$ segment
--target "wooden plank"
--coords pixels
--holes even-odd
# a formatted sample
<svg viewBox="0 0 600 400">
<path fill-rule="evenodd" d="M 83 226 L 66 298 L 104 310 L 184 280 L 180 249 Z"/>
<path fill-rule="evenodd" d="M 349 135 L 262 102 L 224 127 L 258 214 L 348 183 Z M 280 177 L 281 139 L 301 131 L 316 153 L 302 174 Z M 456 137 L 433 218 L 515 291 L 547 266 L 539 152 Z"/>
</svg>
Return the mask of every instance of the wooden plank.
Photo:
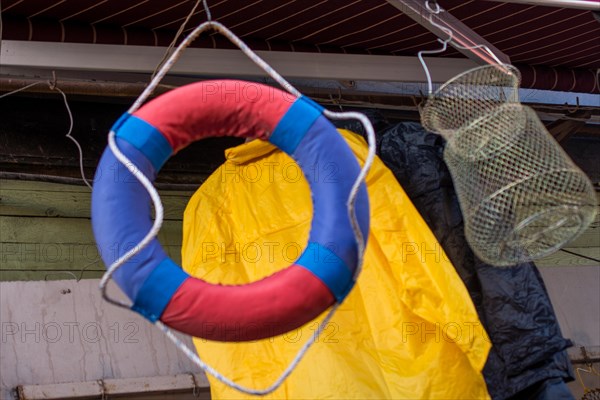
<svg viewBox="0 0 600 400">
<path fill-rule="evenodd" d="M 77 185 L 73 185 L 49 182 L 37 181 L 16 180 L 12 179 L 0 179 L 0 189 L 19 190 L 38 190 L 43 191 L 66 192 L 73 192 L 90 193 L 88 186 Z M 194 192 L 186 190 L 184 191 L 178 190 L 164 190 L 159 192 L 169 195 L 190 195 Z"/>
<path fill-rule="evenodd" d="M 189 374 L 131 378 L 107 379 L 95 381 L 74 382 L 55 384 L 35 385 L 19 385 L 17 390 L 22 399 L 86 399 L 104 397 L 125 396 L 129 398 L 140 398 L 144 395 L 157 394 L 192 393 L 193 390 L 204 399 L 210 399 L 208 380 L 204 374 L 198 373 L 193 375 Z"/>
<path fill-rule="evenodd" d="M 94 244 L 95 242 L 92 231 L 91 223 L 89 219 L 79 218 L 56 218 L 0 216 L 0 242 L 7 243 L 84 244 Z M 181 245 L 182 232 L 182 223 L 179 221 L 164 221 L 158 236 L 162 244 L 169 245 Z"/>
<path fill-rule="evenodd" d="M 59 270 L 73 271 L 78 277 L 81 270 L 100 270 L 104 271 L 106 267 L 102 261 L 94 244 L 82 244 L 28 243 L 0 243 L 0 258 L 1 270 L 61 271 Z M 176 264 L 181 265 L 181 245 L 162 245 L 166 252 Z"/>
<path fill-rule="evenodd" d="M 190 374 L 172 376 L 159 376 L 139 378 L 117 379 L 108 379 L 104 380 L 104 385 L 107 394 L 126 394 L 149 393 L 157 392 L 164 393 L 179 391 L 191 392 L 194 388 L 206 392 L 209 387 L 209 383 L 205 374 L 194 374 L 194 377 Z"/>
<path fill-rule="evenodd" d="M 21 216 L 68 217 L 90 218 L 91 194 L 87 187 L 43 182 L 36 182 L 5 180 L 0 180 L 0 215 Z M 181 220 L 187 203 L 194 192 L 184 191 L 159 191 L 165 212 L 165 220 Z"/>
<path fill-rule="evenodd" d="M 97 398 L 102 396 L 103 389 L 100 382 L 96 381 L 89 382 L 80 382 L 69 384 L 26 385 L 20 385 L 16 388 L 20 399 L 45 399 L 49 400 L 68 399 L 84 399 Z"/>
<path fill-rule="evenodd" d="M 89 279 L 100 279 L 106 270 L 86 270 L 81 274 L 76 270 L 62 270 L 53 271 L 45 270 L 45 271 L 26 269 L 28 270 L 8 270 L 0 269 L 0 281 L 23 281 L 66 280 Z"/>
<path fill-rule="evenodd" d="M 62 270 L 75 271 L 77 276 L 82 268 L 93 270 L 101 270 L 105 268 L 100 258 L 91 229 L 90 220 L 81 218 L 57 218 L 0 216 L 0 261 L 2 270 Z M 181 221 L 165 221 L 158 237 L 167 253 L 176 263 L 181 264 Z M 123 246 L 130 246 L 135 244 L 123 244 Z"/>
<path fill-rule="evenodd" d="M 0 244 L 1 280 L 24 279 L 43 279 L 48 271 L 73 271 L 78 277 L 82 268 L 88 267 L 83 277 L 98 277 L 104 270 L 103 264 L 89 265 L 99 258 L 88 217 L 90 196 L 87 187 L 40 182 L 0 180 Z M 191 192 L 162 191 L 163 201 L 167 211 L 174 220 L 166 220 L 159 234 L 159 239 L 167 252 L 177 263 L 181 263 L 181 222 L 174 219 L 180 219 Z M 600 212 L 590 228 L 580 236 L 568 244 L 565 249 L 594 258 L 600 258 Z M 594 261 L 560 251 L 536 262 L 539 266 L 574 265 L 594 265 Z M 22 270 L 21 274 L 16 272 Z"/>
<path fill-rule="evenodd" d="M 0 280 L 45 280 L 85 278 L 99 278 L 105 271 L 105 267 L 100 259 L 93 235 L 89 218 L 90 210 L 90 192 L 87 187 L 52 183 L 10 180 L 0 180 Z M 159 239 L 169 256 L 177 263 L 181 264 L 181 220 L 184 208 L 193 191 L 161 191 L 167 217 L 159 234 Z"/>
<path fill-rule="evenodd" d="M 600 247 L 600 225 L 594 225 L 589 228 L 585 231 L 579 236 L 570 242 L 565 245 L 565 248 L 579 248 Z"/>
<path fill-rule="evenodd" d="M 18 173 L 41 174 L 68 177 L 79 177 L 79 155 L 75 146 L 65 135 L 68 129 L 68 120 L 63 99 L 57 93 L 41 98 L 22 97 L 16 96 L 2 103 L 2 112 L 11 118 L 3 118 L 0 127 L 0 162 L 2 171 Z M 91 103 L 86 99 L 69 98 L 69 106 L 76 119 L 71 135 L 78 140 L 83 150 L 83 162 L 87 178 L 91 179 L 97 167 L 99 159 L 107 144 L 107 134 L 114 123 L 127 109 L 127 105 L 123 103 L 109 103 L 98 101 Z M 168 183 L 200 183 L 224 161 L 224 150 L 244 141 L 240 138 L 212 138 L 195 142 L 170 158 L 161 170 L 159 180 Z M 104 171 L 108 174 L 113 171 Z"/>
<path fill-rule="evenodd" d="M 0 281 L 29 280 L 87 279 L 94 278 L 100 278 L 106 270 L 106 266 L 102 262 L 94 245 L 67 245 L 46 247 L 42 244 L 0 243 Z M 181 245 L 163 245 L 163 249 L 176 264 L 181 265 Z"/>
<path fill-rule="evenodd" d="M 549 256 L 535 261 L 535 264 L 539 267 L 568 266 L 583 266 L 600 265 L 597 262 L 581 257 L 564 252 L 560 250 Z M 571 248 L 567 247 L 565 250 L 571 251 L 585 256 L 600 259 L 600 247 L 591 248 L 593 247 L 585 248 Z"/>
</svg>

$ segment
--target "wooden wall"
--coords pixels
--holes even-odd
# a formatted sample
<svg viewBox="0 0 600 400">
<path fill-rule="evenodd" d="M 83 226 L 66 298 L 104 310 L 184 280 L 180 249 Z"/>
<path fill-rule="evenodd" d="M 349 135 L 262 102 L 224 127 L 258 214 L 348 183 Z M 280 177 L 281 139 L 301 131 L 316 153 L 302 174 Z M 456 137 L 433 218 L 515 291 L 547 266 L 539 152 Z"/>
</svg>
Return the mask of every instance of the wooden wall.
<svg viewBox="0 0 600 400">
<path fill-rule="evenodd" d="M 47 280 L 79 278 L 99 278 L 106 269 L 98 254 L 92 232 L 90 220 L 90 190 L 85 186 L 69 185 L 41 182 L 10 180 L 0 180 L 0 280 Z M 161 196 L 165 209 L 165 220 L 159 236 L 160 241 L 174 261 L 180 263 L 181 227 L 184 208 L 193 192 L 173 191 L 162 191 Z"/>
<path fill-rule="evenodd" d="M 9 180 L 0 180 L 0 280 L 42 280 L 92 278 L 99 278 L 105 269 L 99 257 L 92 233 L 90 221 L 90 190 L 85 186 L 81 186 L 29 181 Z M 193 191 L 160 191 L 165 210 L 165 221 L 158 238 L 169 254 L 176 262 L 180 263 L 181 228 L 183 211 Z M 566 250 L 594 258 L 600 258 L 600 212 L 591 227 L 567 246 Z M 537 262 L 540 267 L 579 265 L 598 265 L 593 261 L 560 251 Z"/>
</svg>

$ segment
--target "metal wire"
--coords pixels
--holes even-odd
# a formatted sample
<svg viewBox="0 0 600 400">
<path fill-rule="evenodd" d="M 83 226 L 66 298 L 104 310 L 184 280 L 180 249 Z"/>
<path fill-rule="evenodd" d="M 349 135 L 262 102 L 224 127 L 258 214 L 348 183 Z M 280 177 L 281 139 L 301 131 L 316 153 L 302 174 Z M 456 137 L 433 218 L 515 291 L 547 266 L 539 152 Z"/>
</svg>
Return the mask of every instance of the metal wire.
<svg viewBox="0 0 600 400">
<path fill-rule="evenodd" d="M 83 152 L 81 146 L 77 140 L 71 135 L 74 125 L 72 113 L 69 106 L 66 95 L 57 85 L 53 85 L 52 89 L 58 91 L 61 95 L 63 99 L 69 118 L 70 124 L 66 137 L 74 143 L 77 148 L 79 157 L 79 163 L 80 173 L 83 180 L 90 190 L 92 190 L 92 186 L 85 176 L 84 168 L 83 163 Z"/>
<path fill-rule="evenodd" d="M 423 57 L 423 54 L 437 54 L 445 52 L 449 43 L 453 40 L 454 34 L 452 30 L 433 21 L 433 16 L 438 14 L 444 11 L 437 2 L 434 2 L 436 8 L 432 10 L 429 0 L 425 0 L 426 9 L 430 12 L 429 19 L 430 24 L 436 27 L 448 35 L 448 39 L 442 39 L 438 38 L 437 41 L 442 44 L 441 48 L 433 50 L 420 50 L 417 55 L 420 62 L 426 75 L 428 87 L 428 94 L 431 95 L 433 91 L 433 87 L 431 75 L 428 67 Z M 454 43 L 453 46 L 464 50 L 472 50 L 481 48 L 489 54 L 496 63 L 495 67 L 506 73 L 510 73 L 508 66 L 500 61 L 500 60 L 488 46 L 479 44 L 472 46 L 464 46 Z"/>
<path fill-rule="evenodd" d="M 596 199 L 593 186 L 589 179 L 572 161 L 547 131 L 534 110 L 519 103 L 504 103 L 493 109 L 489 109 L 481 116 L 465 124 L 450 136 L 444 152 L 444 159 L 452 176 L 465 222 L 465 236 L 477 256 L 487 263 L 498 266 L 508 266 L 544 257 L 554 252 L 585 230 L 593 221 L 596 211 Z M 457 114 L 461 114 L 460 108 L 471 104 L 476 108 L 480 108 L 480 101 L 474 100 L 470 103 L 456 101 Z"/>
<path fill-rule="evenodd" d="M 589 256 L 574 252 L 564 249 L 560 249 L 560 251 L 562 251 L 568 254 L 569 254 L 585 259 L 590 260 L 595 262 L 600 263 L 600 259 L 594 258 Z"/>
<path fill-rule="evenodd" d="M 0 99 L 25 90 L 40 84 L 47 84 L 51 90 L 58 91 L 62 97 L 69 119 L 69 127 L 66 135 L 65 136 L 72 141 L 73 141 L 78 151 L 80 173 L 84 183 L 92 190 L 92 186 L 85 176 L 83 161 L 83 152 L 79 143 L 71 134 L 74 126 L 74 122 L 72 113 L 65 93 L 56 85 L 56 75 L 53 70 L 53 81 L 37 81 L 12 91 L 0 95 Z"/>
<path fill-rule="evenodd" d="M 447 40 L 437 39 L 442 45 L 442 49 L 419 52 L 418 56 L 427 76 L 429 97 L 421 112 L 421 123 L 425 129 L 441 134 L 448 141 L 444 154 L 444 159 L 451 173 L 465 220 L 465 235 L 474 252 L 483 260 L 493 265 L 508 266 L 545 256 L 557 250 L 589 226 L 596 212 L 594 191 L 590 180 L 568 157 L 547 131 L 533 110 L 520 105 L 518 95 L 521 74 L 515 67 L 502 63 L 488 47 L 481 45 L 471 47 L 455 46 L 462 49 L 483 48 L 497 63 L 471 69 L 449 80 L 433 93 L 431 77 L 422 55 L 444 52 L 453 37 L 453 31 L 434 22 L 433 16 L 444 10 L 439 7 L 432 9 L 428 1 L 424 4 L 430 13 L 430 23 L 448 35 Z"/>
<path fill-rule="evenodd" d="M 165 75 L 179 58 L 182 52 L 199 34 L 208 29 L 212 29 L 220 33 L 233 43 L 256 64 L 287 91 L 296 97 L 300 97 L 301 93 L 281 76 L 268 64 L 257 55 L 240 39 L 232 32 L 220 23 L 211 20 L 210 10 L 204 0 L 204 5 L 209 21 L 200 25 L 186 37 L 160 69 L 148 86 L 128 110 L 130 114 L 135 112 L 146 100 L 151 94 Z M 106 287 L 114 272 L 132 257 L 144 248 L 158 233 L 162 224 L 163 216 L 163 208 L 160 197 L 150 181 L 121 153 L 115 141 L 115 134 L 112 130 L 109 135 L 109 146 L 119 161 L 126 166 L 135 177 L 140 181 L 151 197 L 156 211 L 154 224 L 151 229 L 138 245 L 122 256 L 110 266 L 100 282 L 100 288 L 104 299 L 109 302 L 120 307 L 129 308 L 129 304 L 110 298 L 106 292 Z M 273 384 L 264 389 L 256 389 L 244 387 L 227 378 L 204 362 L 199 356 L 178 339 L 172 330 L 159 321 L 155 323 L 167 336 L 186 356 L 203 370 L 225 384 L 242 392 L 255 395 L 264 395 L 275 391 L 293 371 L 338 308 L 340 303 L 336 303 L 330 310 L 310 339 L 304 344 L 290 364 Z M 325 109 L 324 116 L 335 119 L 357 119 L 365 126 L 369 147 L 368 155 L 353 185 L 347 201 L 347 207 L 353 231 L 357 242 L 358 264 L 354 277 L 355 281 L 362 269 L 363 255 L 365 248 L 365 240 L 357 220 L 355 212 L 355 204 L 360 184 L 364 182 L 375 156 L 375 134 L 371 123 L 365 115 L 355 112 L 333 112 Z"/>
<path fill-rule="evenodd" d="M 208 6 L 207 1 L 208 0 L 203 0 L 203 6 L 207 17 L 207 21 L 212 21 L 212 17 L 211 12 Z"/>
<path fill-rule="evenodd" d="M 520 73 L 514 66 L 506 66 L 509 73 L 490 65 L 486 65 L 468 70 L 456 76 L 439 87 L 434 93 L 430 94 L 425 104 L 421 110 L 421 123 L 426 130 L 440 134 L 448 141 L 462 127 L 494 110 L 499 106 L 506 103 L 518 103 L 519 96 Z"/>
<path fill-rule="evenodd" d="M 39 82 L 34 82 L 30 84 L 12 91 L 0 95 L 0 99 L 11 95 L 19 92 L 24 91 L 30 88 L 39 84 L 46 83 L 48 83 L 45 81 L 37 81 Z"/>
</svg>

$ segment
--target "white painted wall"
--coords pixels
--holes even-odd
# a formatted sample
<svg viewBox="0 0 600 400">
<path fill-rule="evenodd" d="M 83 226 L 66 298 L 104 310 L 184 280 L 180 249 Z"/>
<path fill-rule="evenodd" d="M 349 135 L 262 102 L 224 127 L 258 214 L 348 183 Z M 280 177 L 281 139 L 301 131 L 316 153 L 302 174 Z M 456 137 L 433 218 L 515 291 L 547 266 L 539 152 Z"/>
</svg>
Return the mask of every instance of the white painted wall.
<svg viewBox="0 0 600 400">
<path fill-rule="evenodd" d="M 161 375 L 174 375 L 192 372 L 200 372 L 159 330 L 136 313 L 113 306 L 102 300 L 98 287 L 99 280 L 65 281 L 40 281 L 0 282 L 0 399 L 12 399 L 11 390 L 18 385 L 92 381 L 97 379 L 151 377 Z M 110 293 L 117 295 L 121 292 L 115 287 Z M 191 345 L 191 340 L 186 337 L 186 342 Z"/>
<path fill-rule="evenodd" d="M 19 385 L 90 381 L 112 378 L 130 378 L 172 375 L 200 371 L 153 326 L 135 313 L 117 308 L 103 301 L 98 290 L 98 280 L 83 280 L 79 282 L 71 280 L 42 282 L 0 282 L 0 399 L 12 399 L 11 390 Z M 600 348 L 600 266 L 573 266 L 569 267 L 544 267 L 541 271 L 565 337 L 571 338 L 577 346 L 587 346 L 594 357 Z M 575 393 L 582 394 L 580 383 L 575 382 L 570 386 Z M 578 350 L 573 348 L 570 353 L 577 357 Z M 587 377 L 589 385 L 596 384 Z M 118 289 L 111 290 L 115 296 Z"/>
<path fill-rule="evenodd" d="M 573 341 L 575 346 L 568 350 L 571 360 L 582 359 L 580 347 L 584 346 L 589 358 L 600 358 L 600 265 L 582 266 L 544 267 L 540 269 L 561 328 L 563 335 Z M 574 364 L 575 371 L 580 368 L 579 374 L 581 381 L 576 376 L 576 381 L 569 383 L 569 387 L 578 400 L 584 394 L 583 385 L 588 388 L 600 388 L 600 376 L 586 371 L 590 369 L 584 364 Z M 600 363 L 594 363 L 595 370 L 600 372 Z"/>
<path fill-rule="evenodd" d="M 539 269 L 543 277 L 564 336 L 571 339 L 577 346 L 600 347 L 600 265 L 593 266 L 584 266 L 544 267 Z"/>
</svg>

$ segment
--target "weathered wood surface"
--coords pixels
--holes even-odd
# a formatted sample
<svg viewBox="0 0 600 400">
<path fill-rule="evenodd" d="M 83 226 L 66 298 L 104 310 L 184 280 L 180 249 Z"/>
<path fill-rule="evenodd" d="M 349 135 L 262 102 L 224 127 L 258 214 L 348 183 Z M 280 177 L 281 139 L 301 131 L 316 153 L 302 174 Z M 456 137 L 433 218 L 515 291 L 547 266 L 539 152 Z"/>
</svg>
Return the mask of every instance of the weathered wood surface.
<svg viewBox="0 0 600 400">
<path fill-rule="evenodd" d="M 96 278 L 101 276 L 105 270 L 96 246 L 90 223 L 90 190 L 85 186 L 66 185 L 52 183 L 4 180 L 0 180 L 0 280 L 49 280 L 78 278 Z M 193 191 L 161 191 L 161 197 L 165 211 L 165 220 L 158 237 L 167 252 L 175 262 L 180 263 L 181 230 L 183 211 Z"/>
<path fill-rule="evenodd" d="M 551 255 L 535 261 L 536 265 L 541 268 L 559 266 L 600 266 L 598 262 L 564 252 L 559 250 Z M 563 249 L 589 257 L 597 259 L 600 259 L 600 248 L 572 248 L 566 247 Z"/>
<path fill-rule="evenodd" d="M 87 187 L 52 183 L 6 180 L 0 180 L 0 280 L 47 280 L 77 278 L 96 278 L 101 276 L 105 269 L 97 250 L 90 225 L 90 192 Z M 175 262 L 180 263 L 181 230 L 182 218 L 185 207 L 193 192 L 189 191 L 160 191 L 165 211 L 165 220 L 158 237 L 167 252 Z M 600 259 L 600 213 L 589 229 L 565 247 L 565 249 L 591 258 Z M 550 256 L 535 262 L 541 267 L 576 265 L 580 266 L 597 265 L 594 261 L 562 251 L 558 251 Z"/>
<path fill-rule="evenodd" d="M 65 136 L 69 128 L 69 119 L 62 97 L 56 93 L 46 95 L 24 96 L 11 96 L 2 100 L 2 114 L 11 118 L 2 118 L 0 125 L 0 171 L 7 172 L 35 174 L 45 174 L 66 177 L 80 177 L 79 166 L 79 155 L 75 144 Z M 73 117 L 73 127 L 71 135 L 79 142 L 83 151 L 83 161 L 86 177 L 92 179 L 100 157 L 107 144 L 107 137 L 111 127 L 130 106 L 130 102 L 125 101 L 121 103 L 104 99 L 68 96 L 68 101 Z M 192 144 L 169 159 L 162 169 L 158 178 L 158 182 L 200 184 L 224 161 L 224 149 L 242 143 L 244 139 L 227 137 L 205 139 Z"/>
<path fill-rule="evenodd" d="M 6 180 L 0 180 L 0 214 L 7 216 L 42 217 L 63 217 L 90 218 L 91 192 L 86 186 L 80 186 L 41 182 Z M 193 192 L 189 191 L 159 191 L 163 204 L 165 213 L 164 220 L 182 220 L 184 209 Z"/>
</svg>

